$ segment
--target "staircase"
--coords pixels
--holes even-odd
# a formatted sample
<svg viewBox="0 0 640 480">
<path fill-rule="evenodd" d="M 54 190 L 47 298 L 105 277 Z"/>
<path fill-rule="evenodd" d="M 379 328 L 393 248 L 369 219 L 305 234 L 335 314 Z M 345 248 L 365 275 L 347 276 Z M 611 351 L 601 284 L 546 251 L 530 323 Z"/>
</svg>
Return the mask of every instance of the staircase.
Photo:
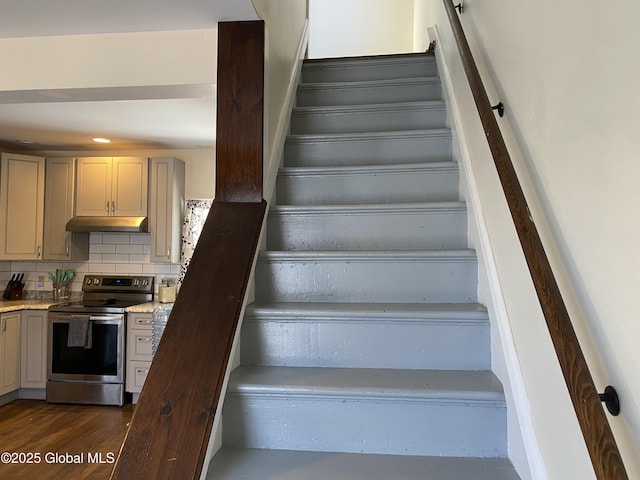
<svg viewBox="0 0 640 480">
<path fill-rule="evenodd" d="M 271 207 L 267 227 L 267 249 L 260 254 L 256 270 L 256 302 L 247 309 L 241 335 L 241 364 L 231 375 L 223 411 L 223 447 L 212 459 L 207 478 L 219 480 L 392 479 L 510 480 L 519 478 L 507 458 L 506 407 L 501 385 L 490 370 L 490 332 L 486 310 L 477 303 L 477 262 L 474 251 L 467 249 L 466 210 L 458 195 L 458 166 L 451 159 L 451 138 L 434 57 L 421 54 L 305 62 L 285 151 L 285 161 L 277 180 L 276 205 Z"/>
</svg>

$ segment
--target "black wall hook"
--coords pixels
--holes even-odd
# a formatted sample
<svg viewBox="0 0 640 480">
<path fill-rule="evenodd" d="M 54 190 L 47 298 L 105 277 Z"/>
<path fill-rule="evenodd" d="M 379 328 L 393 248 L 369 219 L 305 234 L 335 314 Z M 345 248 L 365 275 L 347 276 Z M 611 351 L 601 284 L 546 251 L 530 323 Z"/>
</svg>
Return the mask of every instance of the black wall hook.
<svg viewBox="0 0 640 480">
<path fill-rule="evenodd" d="M 463 10 L 463 6 L 462 2 L 458 4 L 453 7 L 458 10 L 459 14 L 462 14 Z"/>
<path fill-rule="evenodd" d="M 493 110 L 497 110 L 500 117 L 503 117 L 504 115 L 504 106 L 502 102 L 499 102 L 498 104 L 491 107 Z"/>
<path fill-rule="evenodd" d="M 615 388 L 611 386 L 607 386 L 603 394 L 599 394 L 600 401 L 605 403 L 607 409 L 611 415 L 615 416 L 619 415 L 620 411 L 620 402 L 619 397 Z"/>
</svg>

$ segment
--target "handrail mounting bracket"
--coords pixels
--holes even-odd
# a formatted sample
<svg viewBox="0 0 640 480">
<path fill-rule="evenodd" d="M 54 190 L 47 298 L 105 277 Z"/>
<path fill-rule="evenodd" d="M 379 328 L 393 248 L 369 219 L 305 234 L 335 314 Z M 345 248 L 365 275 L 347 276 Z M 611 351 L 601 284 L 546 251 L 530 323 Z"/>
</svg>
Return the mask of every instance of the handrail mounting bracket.
<svg viewBox="0 0 640 480">
<path fill-rule="evenodd" d="M 601 402 L 605 403 L 606 407 L 610 414 L 614 416 L 618 416 L 620 412 L 620 402 L 619 397 L 615 388 L 611 386 L 607 386 L 603 394 L 598 394 Z"/>
</svg>

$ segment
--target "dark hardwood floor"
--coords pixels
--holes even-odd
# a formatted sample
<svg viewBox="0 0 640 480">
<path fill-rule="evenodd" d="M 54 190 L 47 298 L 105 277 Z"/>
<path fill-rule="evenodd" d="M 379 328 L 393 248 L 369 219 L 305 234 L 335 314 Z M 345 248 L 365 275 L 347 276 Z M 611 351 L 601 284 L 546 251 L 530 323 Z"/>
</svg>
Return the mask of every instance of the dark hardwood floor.
<svg viewBox="0 0 640 480">
<path fill-rule="evenodd" d="M 48 404 L 44 401 L 30 400 L 17 400 L 0 408 L 0 479 L 6 480 L 83 479 L 108 479 L 124 438 L 133 413 L 134 407 L 130 404 L 123 407 Z M 7 463 L 7 458 L 12 461 L 17 463 Z"/>
</svg>

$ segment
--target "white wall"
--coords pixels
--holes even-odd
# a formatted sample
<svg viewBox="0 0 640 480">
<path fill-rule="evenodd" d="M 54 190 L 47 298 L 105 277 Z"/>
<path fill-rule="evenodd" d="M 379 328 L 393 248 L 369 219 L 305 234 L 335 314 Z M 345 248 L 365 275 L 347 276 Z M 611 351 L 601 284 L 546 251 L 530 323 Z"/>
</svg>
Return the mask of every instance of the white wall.
<svg viewBox="0 0 640 480">
<path fill-rule="evenodd" d="M 309 40 L 309 58 L 373 55 L 395 53 L 404 53 L 413 51 L 413 0 L 309 0 L 310 35 Z"/>
<path fill-rule="evenodd" d="M 636 161 L 640 145 L 640 96 L 637 92 L 640 64 L 633 60 L 632 48 L 640 39 L 636 18 L 640 18 L 640 4 L 628 0 L 599 9 L 587 8 L 580 0 L 501 3 L 497 0 L 466 0 L 462 21 L 491 99 L 504 101 L 507 113 L 500 123 L 565 300 L 599 390 L 612 383 L 621 394 L 622 415 L 609 418 L 631 478 L 640 478 L 640 380 L 635 370 L 640 363 L 640 322 L 636 322 L 635 291 L 640 285 L 640 270 L 636 252 L 640 237 L 637 208 L 640 203 L 640 162 Z M 567 469 L 568 478 L 589 478 L 575 472 L 581 464 L 572 457 L 583 455 L 572 446 L 562 442 L 562 421 L 553 426 L 554 407 L 546 407 L 539 391 L 556 392 L 556 365 L 546 372 L 539 363 L 548 356 L 547 347 L 535 353 L 530 346 L 547 343 L 538 327 L 522 322 L 522 317 L 534 319 L 539 315 L 508 279 L 521 267 L 520 255 L 500 242 L 512 234 L 508 221 L 500 219 L 503 202 L 494 191 L 480 191 L 484 206 L 483 219 L 489 228 L 495 264 L 501 269 L 501 282 L 511 320 L 518 357 L 521 361 L 534 416 L 534 425 L 549 469 Z M 447 20 L 439 0 L 424 0 L 424 12 L 442 33 Z M 476 181 L 487 186 L 494 181 L 489 165 L 476 164 Z M 473 156 L 482 149 L 477 138 L 470 133 Z M 444 45 L 444 55 L 451 59 L 450 45 Z M 517 263 L 508 261 L 512 254 Z"/>
<path fill-rule="evenodd" d="M 215 84 L 217 76 L 216 63 L 217 39 L 217 28 L 210 29 L 163 32 L 148 32 L 47 37 L 14 38 L 0 39 L 0 55 L 6 67 L 0 77 L 0 91 L 70 88 L 111 87 L 157 85 Z M 194 63 L 193 58 L 201 59 Z"/>
</svg>

